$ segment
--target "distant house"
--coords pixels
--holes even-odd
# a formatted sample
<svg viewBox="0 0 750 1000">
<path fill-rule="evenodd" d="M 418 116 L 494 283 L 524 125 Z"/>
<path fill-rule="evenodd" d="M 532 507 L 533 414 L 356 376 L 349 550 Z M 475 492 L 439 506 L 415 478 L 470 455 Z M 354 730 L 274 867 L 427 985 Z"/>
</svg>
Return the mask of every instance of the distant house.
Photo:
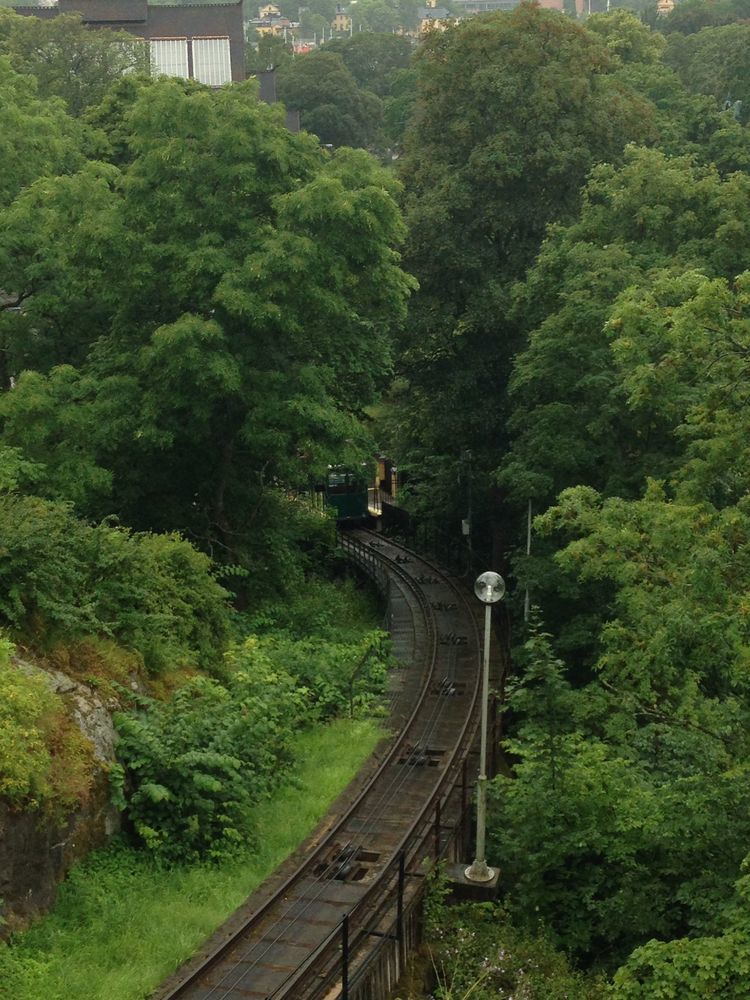
<svg viewBox="0 0 750 1000">
<path fill-rule="evenodd" d="M 274 17 L 279 18 L 281 15 L 281 10 L 276 4 L 267 4 L 259 8 L 259 20 L 265 20 Z"/>
<path fill-rule="evenodd" d="M 289 19 L 278 15 L 272 14 L 264 18 L 253 19 L 249 22 L 249 26 L 255 30 L 261 36 L 284 37 L 286 32 L 295 25 Z"/>
<path fill-rule="evenodd" d="M 493 11 L 507 11 L 513 9 L 519 5 L 520 0 L 453 0 L 454 8 L 460 16 L 464 16 Z"/>
<path fill-rule="evenodd" d="M 340 3 L 336 8 L 335 16 L 331 22 L 331 26 L 332 30 L 341 33 L 350 33 L 352 29 L 352 19 Z"/>
<path fill-rule="evenodd" d="M 241 0 L 231 0 L 227 3 L 154 6 L 149 6 L 145 0 L 58 0 L 51 5 L 14 8 L 18 14 L 46 19 L 65 13 L 80 13 L 85 24 L 94 29 L 115 29 L 125 31 L 149 43 L 152 73 L 197 80 L 210 86 L 218 86 L 245 79 L 244 34 Z"/>
<path fill-rule="evenodd" d="M 456 23 L 457 19 L 452 13 L 445 8 L 436 5 L 436 2 L 430 2 L 427 7 L 419 8 L 418 12 L 419 28 L 419 33 L 424 34 L 430 31 L 437 30 L 445 30 L 446 27 Z"/>
</svg>

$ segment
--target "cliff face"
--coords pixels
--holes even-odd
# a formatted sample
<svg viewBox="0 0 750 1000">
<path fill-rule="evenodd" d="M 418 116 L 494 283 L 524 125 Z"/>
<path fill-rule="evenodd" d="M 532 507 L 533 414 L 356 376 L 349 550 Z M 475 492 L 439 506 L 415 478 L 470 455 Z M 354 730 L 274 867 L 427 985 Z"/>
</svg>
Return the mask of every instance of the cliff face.
<svg viewBox="0 0 750 1000">
<path fill-rule="evenodd" d="M 17 658 L 13 665 L 25 674 L 42 676 L 49 687 L 62 701 L 66 709 L 92 747 L 92 774 L 88 792 L 80 807 L 62 819 L 53 820 L 38 811 L 28 812 L 13 809 L 0 801 L 0 935 L 8 933 L 48 908 L 54 900 L 58 884 L 76 860 L 101 844 L 119 828 L 119 813 L 110 803 L 108 771 L 113 760 L 116 735 L 109 710 L 100 697 L 87 686 L 75 681 L 58 671 L 41 669 Z"/>
</svg>

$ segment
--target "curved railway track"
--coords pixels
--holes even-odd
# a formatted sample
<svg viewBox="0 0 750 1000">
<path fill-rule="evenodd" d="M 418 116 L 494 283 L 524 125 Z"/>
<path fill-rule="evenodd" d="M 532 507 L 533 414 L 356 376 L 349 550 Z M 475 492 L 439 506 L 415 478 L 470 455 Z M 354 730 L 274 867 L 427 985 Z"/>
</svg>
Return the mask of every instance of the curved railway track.
<svg viewBox="0 0 750 1000">
<path fill-rule="evenodd" d="M 407 935 L 404 916 L 420 886 L 426 862 L 445 852 L 463 821 L 467 800 L 466 761 L 476 735 L 480 678 L 480 642 L 475 614 L 462 588 L 426 560 L 373 532 L 353 531 L 342 536 L 342 544 L 351 559 L 391 593 L 394 637 L 409 661 L 392 693 L 391 723 L 399 728 L 377 769 L 336 822 L 318 838 L 302 864 L 249 917 L 229 921 L 200 955 L 174 976 L 158 995 L 160 1000 L 349 1000 L 380 1000 L 385 995 L 382 974 L 373 972 L 378 955 L 390 947 L 399 965 Z M 385 975 L 390 986 L 394 977 L 391 967 Z"/>
</svg>

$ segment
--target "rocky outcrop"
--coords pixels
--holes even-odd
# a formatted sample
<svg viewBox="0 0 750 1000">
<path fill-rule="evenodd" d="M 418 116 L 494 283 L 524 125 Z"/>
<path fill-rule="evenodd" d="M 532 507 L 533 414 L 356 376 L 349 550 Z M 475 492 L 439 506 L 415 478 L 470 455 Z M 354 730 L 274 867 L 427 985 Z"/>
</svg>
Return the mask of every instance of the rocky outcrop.
<svg viewBox="0 0 750 1000">
<path fill-rule="evenodd" d="M 114 760 L 116 737 L 110 708 L 95 691 L 57 670 L 44 670 L 24 660 L 16 659 L 13 664 L 24 673 L 43 676 L 50 689 L 60 697 L 83 734 L 91 742 L 96 763 L 87 802 L 61 822 L 52 822 L 35 812 L 17 811 L 0 802 L 0 936 L 25 923 L 52 905 L 60 881 L 75 862 L 93 848 L 102 845 L 119 827 L 119 812 L 111 805 L 108 776 L 109 766 Z"/>
</svg>

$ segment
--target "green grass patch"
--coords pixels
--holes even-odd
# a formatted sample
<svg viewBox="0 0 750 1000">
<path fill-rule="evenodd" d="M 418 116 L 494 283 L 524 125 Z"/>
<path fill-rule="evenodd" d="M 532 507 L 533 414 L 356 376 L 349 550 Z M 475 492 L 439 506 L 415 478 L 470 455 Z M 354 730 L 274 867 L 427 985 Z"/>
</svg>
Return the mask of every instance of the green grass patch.
<svg viewBox="0 0 750 1000">
<path fill-rule="evenodd" d="M 0 951 L 0 995 L 20 1000 L 141 1000 L 188 958 L 222 921 L 286 858 L 315 826 L 339 792 L 355 774 L 382 734 L 373 721 L 343 719 L 299 734 L 294 741 L 298 761 L 293 783 L 287 784 L 257 808 L 259 848 L 251 855 L 215 866 L 160 867 L 141 852 L 118 846 L 94 853 L 73 871 L 61 890 L 55 910 Z"/>
</svg>

